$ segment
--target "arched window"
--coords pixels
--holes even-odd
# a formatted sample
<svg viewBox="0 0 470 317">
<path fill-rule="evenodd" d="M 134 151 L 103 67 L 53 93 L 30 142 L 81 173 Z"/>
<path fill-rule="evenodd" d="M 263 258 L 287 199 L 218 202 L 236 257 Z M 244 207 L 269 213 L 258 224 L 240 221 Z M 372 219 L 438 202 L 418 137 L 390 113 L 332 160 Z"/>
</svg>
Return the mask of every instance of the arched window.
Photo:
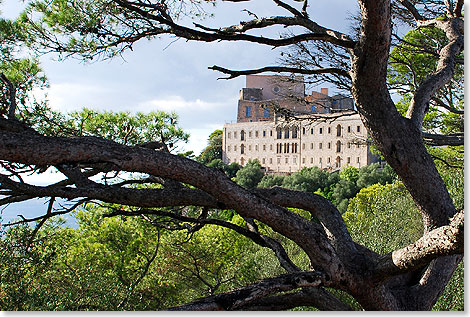
<svg viewBox="0 0 470 317">
<path fill-rule="evenodd" d="M 337 132 L 337 136 L 340 137 L 341 135 L 341 126 L 339 123 L 336 128 Z"/>
<path fill-rule="evenodd" d="M 282 129 L 280 128 L 278 128 L 276 129 L 277 133 L 277 139 L 282 139 Z"/>
<path fill-rule="evenodd" d="M 289 128 L 286 128 L 284 131 L 284 135 L 285 139 L 288 139 L 290 137 L 289 134 L 290 131 Z"/>
<path fill-rule="evenodd" d="M 336 165 L 335 163 L 336 167 L 336 168 L 340 168 L 341 166 L 341 158 L 338 156 L 336 159 Z"/>
<path fill-rule="evenodd" d="M 243 129 L 241 132 L 241 141 L 244 141 L 245 139 L 245 132 Z"/>
<path fill-rule="evenodd" d="M 293 139 L 297 138 L 297 135 L 298 131 L 297 127 L 293 127 L 292 134 L 292 138 L 295 138 Z"/>
<path fill-rule="evenodd" d="M 341 152 L 341 141 L 338 140 L 336 144 L 336 151 L 337 153 Z"/>
<path fill-rule="evenodd" d="M 243 143 L 240 148 L 241 148 L 241 154 L 244 154 L 245 152 L 245 146 Z"/>
<path fill-rule="evenodd" d="M 244 166 L 245 160 L 242 156 L 242 158 L 240 160 L 241 165 Z"/>
</svg>

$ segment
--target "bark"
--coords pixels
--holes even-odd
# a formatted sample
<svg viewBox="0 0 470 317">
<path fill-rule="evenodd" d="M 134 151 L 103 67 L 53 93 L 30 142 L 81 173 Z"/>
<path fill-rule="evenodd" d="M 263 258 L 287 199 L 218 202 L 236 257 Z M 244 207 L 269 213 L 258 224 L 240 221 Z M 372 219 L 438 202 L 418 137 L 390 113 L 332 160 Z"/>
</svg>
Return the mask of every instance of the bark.
<svg viewBox="0 0 470 317">
<path fill-rule="evenodd" d="M 322 41 L 348 52 L 350 56 L 350 69 L 348 73 L 339 68 L 297 69 L 289 67 L 267 67 L 242 71 L 233 71 L 217 66 L 211 67 L 232 77 L 268 71 L 286 71 L 307 74 L 331 74 L 350 79 L 352 95 L 358 111 L 374 142 L 410 192 L 422 215 L 425 227 L 422 239 L 382 257 L 353 241 L 337 209 L 324 199 L 316 195 L 278 188 L 249 190 L 241 188 L 220 172 L 184 158 L 141 146 L 129 147 L 94 137 L 64 138 L 45 137 L 15 120 L 0 119 L 0 159 L 8 162 L 44 167 L 55 166 L 67 177 L 67 181 L 41 187 L 14 181 L 6 175 L 0 175 L 2 194 L 9 196 L 0 200 L 1 204 L 38 197 L 82 198 L 142 207 L 137 211 L 126 215 L 154 214 L 193 224 L 192 230 L 206 224 L 214 224 L 227 227 L 274 251 L 282 265 L 290 274 L 263 280 L 235 291 L 208 297 L 174 309 L 181 310 L 287 309 L 301 305 L 312 305 L 322 309 L 350 309 L 322 287 L 330 287 L 348 292 L 367 310 L 429 310 L 440 295 L 462 257 L 464 212 L 457 213 L 447 189 L 423 143 L 423 139 L 445 142 L 438 138 L 421 132 L 423 118 L 436 91 L 451 80 L 458 56 L 463 51 L 463 1 L 447 2 L 448 18 L 438 20 L 428 19 L 430 9 L 415 6 L 415 1 L 399 0 L 400 5 L 419 27 L 434 26 L 443 29 L 449 42 L 440 52 L 436 70 L 417 88 L 406 118 L 400 115 L 391 98 L 387 85 L 387 74 L 392 28 L 391 0 L 359 0 L 362 22 L 357 42 L 341 33 L 321 26 L 308 18 L 306 0 L 301 11 L 282 1 L 272 0 L 276 5 L 286 10 L 289 15 L 254 19 L 235 25 L 215 29 L 196 24 L 194 29 L 177 24 L 163 7 L 155 4 L 117 0 L 115 4 L 146 21 L 146 28 L 136 29 L 98 48 L 96 52 L 124 44 L 128 47 L 141 38 L 163 34 L 171 34 L 190 40 L 209 42 L 220 41 L 246 41 L 276 47 L 300 43 Z M 144 173 L 161 180 L 162 189 L 137 189 L 99 184 L 90 180 L 83 168 L 101 169 Z M 247 229 L 201 215 L 196 219 L 154 208 L 189 205 L 210 208 L 233 209 L 251 224 Z M 302 272 L 290 259 L 280 243 L 257 232 L 253 219 L 262 222 L 299 245 L 309 257 L 312 272 Z M 301 32 L 280 39 L 246 34 L 250 31 L 276 26 L 300 27 Z M 312 219 L 306 219 L 290 211 L 286 207 L 300 208 L 311 212 Z M 450 141 L 460 144 L 463 140 L 459 136 Z M 55 214 L 49 211 L 42 219 Z M 124 213 L 115 211 L 110 216 Z"/>
<path fill-rule="evenodd" d="M 241 289 L 219 295 L 212 296 L 178 307 L 173 308 L 170 310 L 237 310 L 271 294 L 284 291 L 288 291 L 302 287 L 317 287 L 322 284 L 323 276 L 320 274 L 313 272 L 302 272 L 293 274 L 283 275 L 273 278 L 263 280 L 257 283 Z"/>
</svg>

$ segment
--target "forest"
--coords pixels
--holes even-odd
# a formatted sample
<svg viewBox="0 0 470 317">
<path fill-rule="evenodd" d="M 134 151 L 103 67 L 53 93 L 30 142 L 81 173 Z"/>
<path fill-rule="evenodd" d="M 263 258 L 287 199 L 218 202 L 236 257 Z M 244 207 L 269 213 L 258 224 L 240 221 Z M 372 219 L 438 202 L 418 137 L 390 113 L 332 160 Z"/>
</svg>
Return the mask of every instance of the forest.
<svg viewBox="0 0 470 317">
<path fill-rule="evenodd" d="M 0 207 L 41 198 L 47 200 L 46 208 L 30 218 L 21 216 L 9 223 L 0 223 L 0 308 L 5 311 L 60 310 L 130 311 L 165 310 L 464 310 L 463 256 L 464 252 L 464 168 L 463 1 L 360 0 L 349 35 L 317 24 L 314 19 L 308 1 L 269 1 L 270 5 L 283 11 L 285 15 L 260 16 L 246 9 L 246 22 L 216 28 L 204 26 L 204 18 L 216 12 L 218 1 L 76 0 L 29 1 L 24 12 L 15 20 L 0 18 Z M 135 112 L 99 111 L 88 108 L 66 113 L 53 110 L 47 101 L 31 97 L 31 90 L 49 85 L 47 75 L 42 71 L 38 55 L 52 52 L 65 58 L 74 57 L 89 60 L 115 59 L 141 40 L 156 40 L 164 35 L 200 42 L 247 42 L 283 50 L 277 65 L 245 70 L 232 70 L 218 65 L 210 68 L 231 78 L 264 72 L 302 74 L 313 84 L 328 82 L 352 97 L 370 137 L 370 143 L 383 162 L 359 168 L 349 167 L 333 172 L 310 167 L 289 175 L 265 175 L 258 161 L 226 165 L 221 159 L 221 130 L 213 131 L 202 154 L 178 151 L 178 146 L 190 137 L 179 124 L 177 112 Z M 65 179 L 43 185 L 29 183 L 26 176 L 54 171 Z M 66 226 L 62 216 L 71 214 L 77 221 L 76 227 Z M 273 26 L 290 31 L 274 36 L 267 30 Z M 297 120 L 295 114 L 289 114 L 285 120 Z"/>
</svg>

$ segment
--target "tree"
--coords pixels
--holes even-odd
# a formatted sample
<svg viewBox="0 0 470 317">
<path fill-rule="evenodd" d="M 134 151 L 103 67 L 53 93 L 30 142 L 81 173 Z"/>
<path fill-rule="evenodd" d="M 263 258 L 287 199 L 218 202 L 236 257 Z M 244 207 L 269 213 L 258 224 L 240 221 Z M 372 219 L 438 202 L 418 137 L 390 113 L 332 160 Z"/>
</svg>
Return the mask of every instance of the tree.
<svg viewBox="0 0 470 317">
<path fill-rule="evenodd" d="M 229 78 L 268 71 L 302 74 L 317 80 L 328 80 L 350 91 L 358 111 L 375 145 L 402 181 L 420 212 L 424 229 L 419 239 L 383 255 L 355 241 L 349 233 L 340 213 L 329 201 L 318 195 L 280 188 L 248 190 L 237 185 L 222 172 L 177 155 L 140 146 L 127 146 L 108 140 L 89 136 L 68 138 L 45 136 L 11 117 L 0 118 L 0 157 L 8 171 L 0 175 L 3 203 L 38 197 L 82 198 L 81 202 L 94 200 L 134 206 L 133 211 L 119 210 L 109 213 L 115 216 L 127 216 L 148 213 L 202 226 L 211 223 L 233 229 L 259 245 L 272 250 L 287 273 L 268 278 L 238 289 L 204 298 L 177 308 L 199 310 L 222 309 L 286 309 L 301 306 L 311 306 L 326 310 L 343 310 L 351 308 L 338 299 L 329 289 L 347 292 L 366 310 L 427 310 L 433 307 L 463 256 L 464 212 L 457 210 L 435 165 L 423 142 L 422 126 L 431 101 L 441 89 L 452 80 L 464 48 L 462 1 L 359 0 L 360 18 L 349 35 L 321 26 L 310 18 L 307 0 L 297 4 L 273 0 L 273 4 L 286 11 L 286 15 L 260 17 L 248 11 L 251 20 L 220 28 L 206 27 L 198 23 L 187 26 L 178 19 L 198 11 L 204 3 L 189 1 L 177 6 L 171 1 L 76 1 L 73 6 L 62 0 L 32 3 L 29 10 L 37 10 L 42 20 L 31 21 L 31 29 L 41 41 L 38 45 L 67 54 L 80 54 L 86 58 L 112 57 L 133 46 L 136 41 L 170 34 L 189 40 L 206 42 L 227 41 L 247 41 L 275 48 L 291 46 L 301 50 L 311 63 L 297 63 L 295 56 L 285 59 L 290 64 L 238 71 L 216 66 L 210 68 L 227 74 Z M 405 117 L 398 111 L 389 91 L 388 75 L 394 23 L 406 23 L 412 29 L 435 27 L 445 34 L 444 44 L 436 49 L 437 63 L 411 93 Z M 99 183 L 87 177 L 91 174 L 104 171 L 140 172 L 145 177 L 133 181 L 137 183 L 164 183 L 158 188 L 128 188 L 129 182 Z M 26 167 L 27 172 L 51 166 L 61 169 L 67 180 L 48 186 L 38 186 L 17 180 Z M 280 241 L 259 232 L 258 222 L 297 244 L 309 259 L 309 270 L 303 270 L 293 263 Z M 210 217 L 207 208 L 232 209 L 246 220 L 247 226 L 234 226 Z M 199 206 L 199 215 L 193 217 L 158 209 L 169 206 Z M 291 31 L 279 38 L 262 32 L 277 26 Z M 303 209 L 311 214 L 311 220 L 291 211 L 289 207 Z M 25 23 L 39 15 L 35 13 L 21 17 Z M 39 217 L 45 219 L 56 213 L 50 212 Z"/>
<path fill-rule="evenodd" d="M 264 176 L 264 173 L 261 168 L 261 164 L 256 160 L 250 160 L 245 166 L 238 170 L 234 179 L 233 180 L 239 185 L 245 188 L 250 189 L 256 188 L 258 184 Z"/>
<path fill-rule="evenodd" d="M 222 159 L 222 130 L 214 130 L 209 137 L 207 146 L 201 153 L 199 157 L 199 159 L 201 162 L 206 164 L 211 162 L 216 159 Z"/>
</svg>

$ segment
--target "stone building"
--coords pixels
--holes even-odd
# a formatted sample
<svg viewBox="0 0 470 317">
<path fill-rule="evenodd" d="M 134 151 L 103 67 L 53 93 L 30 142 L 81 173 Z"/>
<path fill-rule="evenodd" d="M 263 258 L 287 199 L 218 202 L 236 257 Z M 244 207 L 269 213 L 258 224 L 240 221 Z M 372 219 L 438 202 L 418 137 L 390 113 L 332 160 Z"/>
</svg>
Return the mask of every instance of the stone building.
<svg viewBox="0 0 470 317">
<path fill-rule="evenodd" d="M 360 119 L 359 115 L 352 111 L 354 106 L 352 100 L 338 95 L 330 97 L 327 89 L 322 89 L 320 93 L 314 92 L 309 96 L 304 95 L 303 77 L 265 76 L 247 76 L 246 85 L 241 91 L 238 107 L 237 123 L 225 124 L 223 130 L 223 161 L 228 164 L 234 162 L 244 165 L 250 160 L 257 159 L 268 173 L 288 173 L 295 172 L 303 168 L 316 166 L 323 169 L 336 170 L 349 165 L 359 168 L 378 160 L 369 151 L 369 147 L 367 143 L 367 132 Z M 282 111 L 296 115 L 297 120 L 285 120 Z"/>
</svg>

